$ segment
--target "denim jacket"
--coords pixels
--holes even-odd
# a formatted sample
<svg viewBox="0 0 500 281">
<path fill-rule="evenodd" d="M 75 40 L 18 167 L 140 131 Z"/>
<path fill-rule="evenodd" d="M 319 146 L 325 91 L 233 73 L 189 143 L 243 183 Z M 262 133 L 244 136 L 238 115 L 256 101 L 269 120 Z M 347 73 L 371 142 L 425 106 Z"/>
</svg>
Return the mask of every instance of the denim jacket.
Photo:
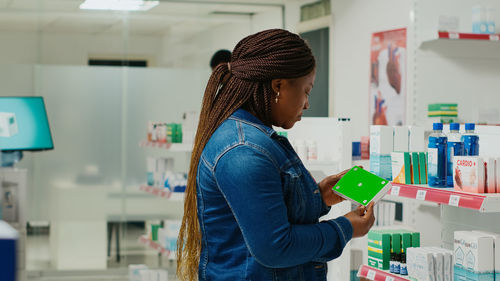
<svg viewBox="0 0 500 281">
<path fill-rule="evenodd" d="M 307 281 L 326 280 L 326 262 L 340 256 L 345 245 L 352 238 L 352 225 L 345 217 L 319 222 L 319 218 L 330 210 L 324 203 L 318 185 L 304 166 L 286 138 L 278 135 L 272 128 L 266 126 L 254 116 L 243 109 L 239 109 L 233 115 L 223 122 L 210 138 L 203 151 L 199 162 L 197 176 L 197 201 L 198 215 L 202 236 L 201 253 L 199 267 L 199 281 L 235 281 L 244 280 L 263 281 L 302 280 Z"/>
</svg>

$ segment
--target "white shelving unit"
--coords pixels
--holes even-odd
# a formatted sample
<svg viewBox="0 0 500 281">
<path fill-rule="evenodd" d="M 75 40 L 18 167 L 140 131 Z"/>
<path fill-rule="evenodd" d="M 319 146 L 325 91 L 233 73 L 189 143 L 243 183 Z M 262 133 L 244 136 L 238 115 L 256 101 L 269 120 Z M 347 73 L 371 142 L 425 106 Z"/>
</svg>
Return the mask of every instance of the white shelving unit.
<svg viewBox="0 0 500 281">
<path fill-rule="evenodd" d="M 178 143 L 158 142 L 152 142 L 145 140 L 144 140 L 139 143 L 140 148 L 141 147 L 148 147 L 155 148 L 166 149 L 170 151 L 183 152 L 191 152 L 193 147 L 193 144 L 187 143 Z"/>
</svg>

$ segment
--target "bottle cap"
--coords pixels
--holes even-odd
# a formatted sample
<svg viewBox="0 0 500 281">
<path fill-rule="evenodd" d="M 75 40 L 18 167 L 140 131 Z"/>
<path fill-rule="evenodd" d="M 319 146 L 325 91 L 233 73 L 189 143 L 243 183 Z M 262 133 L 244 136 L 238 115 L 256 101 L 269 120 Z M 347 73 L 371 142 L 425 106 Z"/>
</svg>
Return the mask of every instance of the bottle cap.
<svg viewBox="0 0 500 281">
<path fill-rule="evenodd" d="M 458 132 L 460 125 L 459 123 L 458 123 L 450 123 L 450 130 L 457 130 Z"/>
<path fill-rule="evenodd" d="M 465 130 L 475 130 L 475 124 L 473 123 L 466 123 L 465 126 Z"/>
<path fill-rule="evenodd" d="M 443 128 L 443 124 L 441 123 L 433 123 L 433 130 L 442 130 Z"/>
</svg>

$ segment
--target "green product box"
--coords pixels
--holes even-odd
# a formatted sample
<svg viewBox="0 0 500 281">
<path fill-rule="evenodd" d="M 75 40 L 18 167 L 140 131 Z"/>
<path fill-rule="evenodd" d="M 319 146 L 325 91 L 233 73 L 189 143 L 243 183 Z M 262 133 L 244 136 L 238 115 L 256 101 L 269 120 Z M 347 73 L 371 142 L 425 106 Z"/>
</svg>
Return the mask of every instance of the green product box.
<svg viewBox="0 0 500 281">
<path fill-rule="evenodd" d="M 175 130 L 174 143 L 182 143 L 182 124 L 175 124 Z"/>
<path fill-rule="evenodd" d="M 419 152 L 419 165 L 420 179 L 420 183 L 423 184 L 427 184 L 427 153 L 425 152 Z"/>
<path fill-rule="evenodd" d="M 157 241 L 158 239 L 158 231 L 161 227 L 161 225 L 159 224 L 152 224 L 151 227 L 151 240 L 153 241 Z"/>
<path fill-rule="evenodd" d="M 392 174 L 393 182 L 398 183 L 407 184 L 411 184 L 411 163 L 410 154 L 407 152 L 392 152 L 391 154 L 392 170 Z"/>
<path fill-rule="evenodd" d="M 368 252 L 369 260 L 370 262 L 370 257 L 373 262 L 377 261 L 377 266 L 375 267 L 384 270 L 389 269 L 390 256 L 391 242 L 391 234 L 381 231 L 377 230 L 370 230 L 368 234 Z"/>
<path fill-rule="evenodd" d="M 391 187 L 391 183 L 387 180 L 371 173 L 357 166 L 355 166 L 343 176 L 332 189 L 336 194 L 357 204 L 360 204 L 365 206 L 372 202 L 376 202 L 386 194 Z"/>
<path fill-rule="evenodd" d="M 402 237 L 400 233 L 392 233 L 391 236 L 391 253 L 401 253 L 401 239 Z"/>
<path fill-rule="evenodd" d="M 411 235 L 411 247 L 420 247 L 420 233 L 418 232 L 412 232 Z"/>
<path fill-rule="evenodd" d="M 412 180 L 412 184 L 420 184 L 419 162 L 419 159 L 418 152 L 412 152 L 411 155 L 411 170 Z"/>
<path fill-rule="evenodd" d="M 457 117 L 458 113 L 458 109 L 457 104 L 429 104 L 428 107 L 428 116 L 431 117 Z"/>
<path fill-rule="evenodd" d="M 411 240 L 411 234 L 410 232 L 406 232 L 401 234 L 402 236 L 402 252 L 406 252 L 406 249 L 410 247 L 412 247 Z"/>
<path fill-rule="evenodd" d="M 166 130 L 166 138 L 167 142 L 172 143 L 174 142 L 175 136 L 175 127 L 176 127 L 174 123 L 169 123 L 165 125 L 167 126 Z"/>
</svg>

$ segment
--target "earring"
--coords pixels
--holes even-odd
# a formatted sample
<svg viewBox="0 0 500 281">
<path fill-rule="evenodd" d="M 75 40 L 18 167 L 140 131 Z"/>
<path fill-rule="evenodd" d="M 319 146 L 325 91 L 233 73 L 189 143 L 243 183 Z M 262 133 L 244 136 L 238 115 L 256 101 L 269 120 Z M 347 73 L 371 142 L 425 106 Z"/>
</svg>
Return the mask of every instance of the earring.
<svg viewBox="0 0 500 281">
<path fill-rule="evenodd" d="M 278 99 L 280 94 L 280 92 L 277 92 L 275 100 L 275 103 L 278 103 Z"/>
</svg>

